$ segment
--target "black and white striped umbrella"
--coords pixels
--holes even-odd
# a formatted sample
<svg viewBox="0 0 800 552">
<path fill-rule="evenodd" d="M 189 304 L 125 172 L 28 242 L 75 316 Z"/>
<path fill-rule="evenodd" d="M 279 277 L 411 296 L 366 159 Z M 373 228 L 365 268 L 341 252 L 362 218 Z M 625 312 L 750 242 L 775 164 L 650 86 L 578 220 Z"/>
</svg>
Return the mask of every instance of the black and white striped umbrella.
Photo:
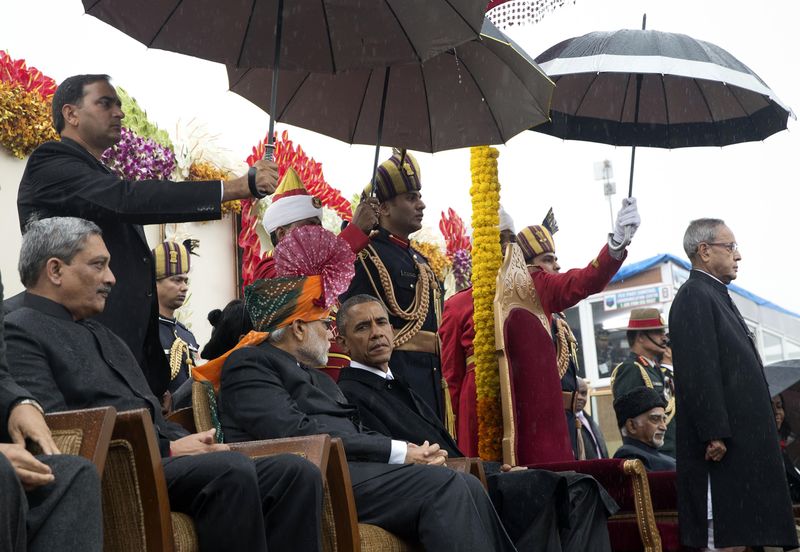
<svg viewBox="0 0 800 552">
<path fill-rule="evenodd" d="M 786 128 L 788 116 L 793 113 L 752 70 L 720 47 L 685 35 L 648 30 L 622 30 L 613 32 L 594 32 L 558 43 L 537 57 L 536 62 L 556 84 L 551 107 L 551 121 L 532 129 L 557 137 L 626 146 L 644 146 L 670 148 L 697 146 L 722 146 L 743 142 L 761 140 Z"/>
</svg>

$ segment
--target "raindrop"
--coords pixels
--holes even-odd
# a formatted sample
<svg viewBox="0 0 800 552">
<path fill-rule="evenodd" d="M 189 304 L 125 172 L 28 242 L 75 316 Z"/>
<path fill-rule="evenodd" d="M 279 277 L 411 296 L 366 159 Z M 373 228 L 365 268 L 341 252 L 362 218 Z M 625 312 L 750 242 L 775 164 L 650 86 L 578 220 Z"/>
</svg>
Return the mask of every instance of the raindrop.
<svg viewBox="0 0 800 552">
<path fill-rule="evenodd" d="M 458 81 L 458 85 L 462 84 L 462 78 L 460 69 L 460 65 L 456 49 L 454 48 L 453 47 L 453 52 L 455 59 L 457 71 Z"/>
</svg>

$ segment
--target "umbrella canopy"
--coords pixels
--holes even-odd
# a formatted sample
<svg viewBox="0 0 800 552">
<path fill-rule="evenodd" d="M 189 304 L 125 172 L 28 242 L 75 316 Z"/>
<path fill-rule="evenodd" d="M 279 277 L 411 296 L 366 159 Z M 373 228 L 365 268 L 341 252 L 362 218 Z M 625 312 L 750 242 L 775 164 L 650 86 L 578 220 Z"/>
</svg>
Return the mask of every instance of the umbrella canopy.
<svg viewBox="0 0 800 552">
<path fill-rule="evenodd" d="M 421 61 L 477 36 L 480 31 L 487 0 L 285 0 L 283 4 L 282 31 L 279 68 L 286 69 L 331 72 L 363 67 L 374 67 L 403 62 Z M 194 56 L 239 67 L 274 67 L 276 26 L 278 0 L 83 0 L 84 10 L 89 14 L 119 29 L 147 46 Z"/>
<path fill-rule="evenodd" d="M 791 359 L 778 362 L 765 366 L 765 374 L 769 388 L 770 396 L 774 397 L 792 387 L 800 381 L 800 359 Z M 796 391 L 800 394 L 800 388 Z"/>
<path fill-rule="evenodd" d="M 522 131 L 546 121 L 553 84 L 525 52 L 486 20 L 480 37 L 422 63 L 398 65 L 388 69 L 388 82 L 383 95 L 387 69 L 358 70 L 332 75 L 303 72 L 281 72 L 276 110 L 272 115 L 278 120 L 324 134 L 352 144 L 376 144 L 382 111 L 384 116 L 381 143 L 420 151 L 433 152 L 481 144 L 502 143 Z M 230 89 L 267 111 L 270 96 L 272 71 L 268 69 L 239 70 L 228 66 Z"/>
<path fill-rule="evenodd" d="M 685 35 L 648 30 L 622 30 L 613 32 L 594 32 L 558 43 L 535 59 L 557 85 L 552 104 L 551 122 L 533 129 L 557 137 L 617 145 L 674 148 L 694 146 L 722 146 L 741 142 L 761 140 L 785 128 L 791 110 L 782 104 L 764 82 L 746 66 L 720 47 Z"/>
</svg>

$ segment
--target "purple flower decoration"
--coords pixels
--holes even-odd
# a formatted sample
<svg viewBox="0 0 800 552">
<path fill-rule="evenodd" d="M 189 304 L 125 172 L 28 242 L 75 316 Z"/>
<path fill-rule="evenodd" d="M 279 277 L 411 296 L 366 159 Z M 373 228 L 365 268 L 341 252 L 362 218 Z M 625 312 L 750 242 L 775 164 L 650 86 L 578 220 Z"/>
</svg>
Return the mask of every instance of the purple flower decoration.
<svg viewBox="0 0 800 552">
<path fill-rule="evenodd" d="M 472 285 L 471 279 L 472 273 L 472 262 L 470 250 L 460 249 L 454 253 L 452 261 L 452 268 L 456 284 L 456 289 L 459 290 L 464 289 Z"/>
<path fill-rule="evenodd" d="M 122 128 L 121 138 L 119 142 L 104 152 L 102 158 L 103 162 L 118 175 L 122 178 L 134 181 L 152 179 L 162 180 L 169 179 L 175 168 L 175 159 L 173 151 L 150 139 L 141 137 L 127 128 Z"/>
</svg>

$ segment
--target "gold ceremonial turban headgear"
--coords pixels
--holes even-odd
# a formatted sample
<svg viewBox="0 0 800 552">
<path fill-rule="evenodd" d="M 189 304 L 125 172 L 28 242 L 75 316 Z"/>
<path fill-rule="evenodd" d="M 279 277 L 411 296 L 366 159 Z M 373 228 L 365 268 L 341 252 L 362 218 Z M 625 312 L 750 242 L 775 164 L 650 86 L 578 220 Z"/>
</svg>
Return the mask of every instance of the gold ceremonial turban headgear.
<svg viewBox="0 0 800 552">
<path fill-rule="evenodd" d="M 376 177 L 377 188 L 375 194 L 379 201 L 383 202 L 403 193 L 421 190 L 421 178 L 419 165 L 414 156 L 404 150 L 399 150 L 395 148 L 391 157 L 378 166 Z M 371 182 L 363 191 L 367 196 L 371 195 L 373 186 Z"/>
</svg>

